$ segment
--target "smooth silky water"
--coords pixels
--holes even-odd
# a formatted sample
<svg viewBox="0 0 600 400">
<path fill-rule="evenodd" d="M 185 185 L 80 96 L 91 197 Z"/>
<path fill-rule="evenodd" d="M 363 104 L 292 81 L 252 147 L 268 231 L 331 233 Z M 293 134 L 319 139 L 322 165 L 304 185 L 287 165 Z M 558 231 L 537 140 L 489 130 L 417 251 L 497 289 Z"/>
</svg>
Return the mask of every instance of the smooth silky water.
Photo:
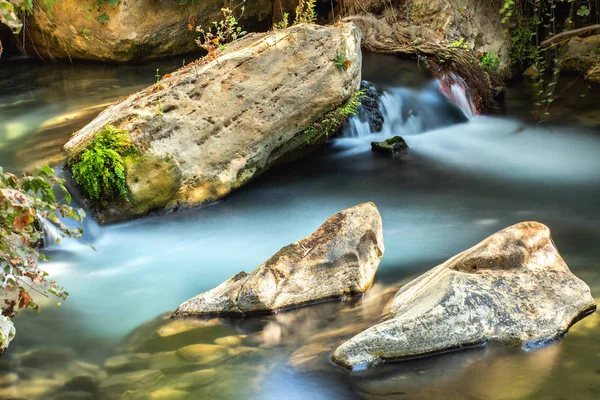
<svg viewBox="0 0 600 400">
<path fill-rule="evenodd" d="M 102 365 L 107 356 L 133 351 L 154 353 L 150 368 L 160 368 L 167 377 L 157 379 L 156 388 L 172 385 L 185 373 L 202 369 L 213 378 L 193 384 L 188 398 L 259 399 L 380 399 L 596 399 L 600 397 L 600 313 L 596 313 L 575 325 L 564 339 L 544 348 L 528 351 L 500 346 L 482 347 L 386 365 L 373 371 L 350 373 L 330 364 L 329 355 L 338 344 L 378 321 L 395 288 L 503 228 L 519 221 L 534 220 L 547 224 L 562 255 L 574 273 L 589 284 L 596 299 L 600 299 L 600 117 L 597 94 L 589 93 L 569 109 L 567 124 L 531 124 L 528 119 L 530 85 L 521 82 L 509 90 L 506 109 L 495 116 L 474 116 L 470 120 L 441 94 L 436 83 L 413 61 L 365 54 L 363 77 L 383 91 L 382 110 L 386 118 L 383 132 L 373 134 L 359 118 L 353 119 L 342 137 L 331 140 L 315 154 L 292 164 L 277 167 L 217 204 L 170 215 L 154 216 L 123 224 L 99 227 L 89 218 L 85 225 L 87 243 L 68 240 L 47 250 L 52 258 L 46 270 L 71 293 L 59 308 L 54 298 L 42 302 L 42 313 L 22 312 L 14 319 L 18 336 L 0 360 L 0 371 L 18 373 L 19 380 L 0 388 L 0 398 L 50 398 L 49 392 L 61 386 L 71 359 Z M 183 301 L 216 285 L 243 270 L 250 272 L 279 249 L 311 233 L 334 212 L 367 200 L 379 206 L 383 219 L 386 251 L 370 293 L 361 298 L 350 298 L 260 317 L 241 319 L 171 320 L 166 317 Z M 99 111 L 99 106 L 153 83 L 157 67 L 164 74 L 182 64 L 181 58 L 142 66 L 41 65 L 21 60 L 0 64 L 0 165 L 15 172 L 39 162 L 60 160 L 60 145 Z M 227 339 L 227 356 L 207 357 L 200 365 L 186 369 L 172 356 L 175 349 L 237 335 L 243 340 Z M 402 134 L 411 150 L 390 158 L 371 153 L 370 142 Z M 133 381 L 124 398 L 146 398 Z M 23 357 L 21 353 L 44 348 L 46 356 Z M 59 362 L 43 362 L 59 354 Z"/>
</svg>

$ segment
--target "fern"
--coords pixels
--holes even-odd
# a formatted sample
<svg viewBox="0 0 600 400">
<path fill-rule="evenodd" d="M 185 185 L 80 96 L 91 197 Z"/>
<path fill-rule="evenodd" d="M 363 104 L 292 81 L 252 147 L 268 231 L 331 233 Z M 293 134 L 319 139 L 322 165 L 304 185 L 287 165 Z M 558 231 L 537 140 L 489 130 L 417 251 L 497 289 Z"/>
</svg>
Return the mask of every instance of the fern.
<svg viewBox="0 0 600 400">
<path fill-rule="evenodd" d="M 92 142 L 79 155 L 76 162 L 72 164 L 73 179 L 81 186 L 91 199 L 106 202 L 120 197 L 128 201 L 128 192 L 126 182 L 124 157 L 139 154 L 138 149 L 129 141 L 126 131 L 118 129 L 111 125 L 106 125 L 103 130 L 97 132 Z"/>
</svg>

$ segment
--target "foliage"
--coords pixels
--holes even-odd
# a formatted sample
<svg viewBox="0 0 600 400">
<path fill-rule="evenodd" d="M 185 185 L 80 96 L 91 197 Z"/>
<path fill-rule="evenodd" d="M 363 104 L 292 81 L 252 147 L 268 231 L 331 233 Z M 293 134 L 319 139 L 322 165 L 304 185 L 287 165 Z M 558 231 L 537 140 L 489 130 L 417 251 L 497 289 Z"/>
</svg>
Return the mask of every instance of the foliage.
<svg viewBox="0 0 600 400">
<path fill-rule="evenodd" d="M 283 17 L 281 21 L 273 25 L 273 29 L 278 30 L 285 29 L 288 27 L 289 23 L 289 13 L 285 12 L 287 13 L 283 13 Z"/>
<path fill-rule="evenodd" d="M 468 49 L 469 49 L 470 45 L 469 44 L 465 39 L 461 37 L 461 38 L 448 44 L 448 48 Z"/>
<path fill-rule="evenodd" d="M 294 25 L 303 23 L 312 24 L 316 22 L 317 15 L 315 11 L 315 6 L 316 0 L 300 0 L 298 5 L 295 10 L 295 16 Z"/>
<path fill-rule="evenodd" d="M 21 12 L 30 15 L 33 13 L 34 7 L 34 0 L 0 0 L 0 24 L 4 24 L 12 30 L 16 34 L 20 33 L 23 26 L 21 19 L 18 14 Z M 50 19 L 52 16 L 52 12 L 54 9 L 54 4 L 61 1 L 59 0 L 44 0 L 40 2 L 48 12 Z"/>
<path fill-rule="evenodd" d="M 140 151 L 130 142 L 126 131 L 118 129 L 111 125 L 106 125 L 102 130 L 96 133 L 93 139 L 75 159 L 69 160 L 74 179 L 83 189 L 91 199 L 103 202 L 108 202 L 118 197 L 128 200 L 128 192 L 126 184 L 124 157 L 138 155 Z"/>
<path fill-rule="evenodd" d="M 516 26 L 510 30 L 510 37 L 512 43 L 510 53 L 510 58 L 513 65 L 519 64 L 525 66 L 537 61 L 538 51 L 533 41 L 533 40 L 536 35 L 534 21 L 530 22 L 523 17 L 519 17 Z"/>
<path fill-rule="evenodd" d="M 480 61 L 480 66 L 487 68 L 491 70 L 496 71 L 499 67 L 501 62 L 497 54 L 493 53 L 485 53 L 482 57 Z"/>
<path fill-rule="evenodd" d="M 39 253 L 38 248 L 43 239 L 42 220 L 52 221 L 62 237 L 82 237 L 82 228 L 71 229 L 61 221 L 60 216 L 82 221 L 85 215 L 83 210 L 75 210 L 70 205 L 71 198 L 64 184 L 64 180 L 56 177 L 53 168 L 45 166 L 32 173 L 27 173 L 19 177 L 6 172 L 0 167 L 0 290 L 4 300 L 1 313 L 6 316 L 14 316 L 19 309 L 27 308 L 39 310 L 39 306 L 33 301 L 31 292 L 37 292 L 47 297 L 49 292 L 63 300 L 67 298 L 68 293 L 54 282 L 48 279 L 48 274 L 41 269 L 38 264 L 39 260 L 48 261 L 47 257 Z M 64 194 L 64 202 L 56 200 L 55 187 Z"/>
<path fill-rule="evenodd" d="M 328 137 L 336 132 L 348 118 L 358 113 L 360 104 L 360 100 L 364 94 L 364 91 L 356 91 L 348 101 L 336 109 L 329 112 L 308 127 L 303 132 L 306 137 L 306 141 L 309 145 L 312 140 L 324 137 Z"/>
<path fill-rule="evenodd" d="M 347 58 L 343 52 L 340 52 L 339 49 L 336 49 L 336 56 L 330 61 L 333 61 L 335 65 L 341 72 L 345 72 L 351 65 L 351 61 L 347 59 Z"/>
<path fill-rule="evenodd" d="M 347 118 L 353 115 L 358 114 L 358 109 L 361 103 L 360 102 L 361 98 L 363 97 L 365 93 L 362 89 L 353 94 L 349 100 L 338 110 L 343 116 Z"/>
<path fill-rule="evenodd" d="M 0 0 L 0 23 L 5 25 L 9 28 L 16 34 L 20 33 L 23 25 L 21 21 L 17 15 L 17 11 L 13 4 L 12 4 L 6 0 Z"/>
<path fill-rule="evenodd" d="M 218 50 L 224 50 L 227 43 L 232 42 L 247 34 L 239 25 L 238 19 L 243 15 L 245 0 L 232 9 L 228 8 L 222 8 L 221 10 L 224 18 L 219 21 L 213 21 L 211 26 L 209 26 L 206 30 L 200 26 L 197 26 L 196 30 L 200 33 L 200 37 L 195 41 L 198 45 L 209 53 L 209 55 L 213 55 Z M 241 6 L 240 14 L 236 17 L 235 13 L 236 9 Z"/>
<path fill-rule="evenodd" d="M 587 6 L 583 5 L 578 9 L 577 14 L 577 15 L 581 17 L 585 17 L 589 16 L 591 11 Z"/>
<path fill-rule="evenodd" d="M 108 22 L 110 18 L 107 14 L 101 11 L 105 5 L 115 8 L 119 5 L 121 0 L 92 0 L 91 4 L 90 12 L 95 8 L 97 12 L 102 12 L 95 18 L 97 22 L 104 23 Z"/>
</svg>

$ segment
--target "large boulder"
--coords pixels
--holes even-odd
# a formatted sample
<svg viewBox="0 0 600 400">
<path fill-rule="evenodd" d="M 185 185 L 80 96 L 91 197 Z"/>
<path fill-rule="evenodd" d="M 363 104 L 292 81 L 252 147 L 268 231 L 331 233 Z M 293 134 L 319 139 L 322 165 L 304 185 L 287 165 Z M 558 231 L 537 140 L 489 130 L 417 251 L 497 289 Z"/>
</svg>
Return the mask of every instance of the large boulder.
<svg viewBox="0 0 600 400">
<path fill-rule="evenodd" d="M 243 271 L 215 288 L 201 294 L 181 304 L 175 314 L 177 316 L 212 316 L 223 315 L 242 316 L 253 314 L 271 312 L 343 296 L 363 293 L 371 287 L 375 274 L 384 251 L 381 216 L 374 203 L 363 203 L 335 214 L 313 233 L 304 239 L 284 247 L 249 275 Z"/>
<path fill-rule="evenodd" d="M 452 258 L 402 287 L 391 303 L 389 312 L 385 320 L 355 336 L 337 348 L 332 357 L 334 362 L 346 368 L 355 369 L 376 365 L 384 361 L 418 356 L 490 342 L 500 342 L 527 347 L 542 345 L 565 334 L 572 324 L 597 308 L 588 286 L 572 274 L 552 242 L 549 228 L 537 222 L 524 222 L 507 228 L 494 234 L 472 248 Z"/>
<path fill-rule="evenodd" d="M 198 24 L 206 28 L 212 21 L 224 19 L 220 9 L 226 4 L 223 0 L 202 0 L 183 5 L 178 1 L 121 1 L 112 8 L 108 3 L 95 8 L 89 2 L 78 0 L 63 0 L 55 3 L 50 13 L 41 6 L 30 16 L 27 25 L 28 38 L 32 41 L 23 45 L 23 51 L 30 55 L 48 59 L 80 59 L 113 62 L 139 61 L 188 53 L 199 50 L 195 42 L 198 35 L 195 28 Z M 272 2 L 264 0 L 249 0 L 241 24 L 248 30 L 268 30 L 271 25 Z"/>
<path fill-rule="evenodd" d="M 201 59 L 164 78 L 161 82 L 109 107 L 74 136 L 65 146 L 70 159 L 75 158 L 107 124 L 126 130 L 129 138 L 142 152 L 142 157 L 127 167 L 126 176 L 130 202 L 99 206 L 100 218 L 106 221 L 131 218 L 155 210 L 194 206 L 216 201 L 243 185 L 276 163 L 297 157 L 323 141 L 330 132 L 306 129 L 326 114 L 339 108 L 359 89 L 361 70 L 360 32 L 351 22 L 330 27 L 304 24 L 266 34 L 253 34 L 229 46 L 223 54 L 211 61 Z M 348 59 L 344 71 L 332 61 L 337 54 Z"/>
</svg>

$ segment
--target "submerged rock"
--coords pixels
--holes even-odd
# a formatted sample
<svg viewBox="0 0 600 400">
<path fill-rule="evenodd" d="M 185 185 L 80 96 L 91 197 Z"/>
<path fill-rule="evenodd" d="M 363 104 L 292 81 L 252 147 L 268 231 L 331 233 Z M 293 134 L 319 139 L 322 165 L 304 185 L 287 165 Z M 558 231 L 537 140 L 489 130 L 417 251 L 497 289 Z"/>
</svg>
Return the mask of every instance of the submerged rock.
<svg viewBox="0 0 600 400">
<path fill-rule="evenodd" d="M 129 219 L 152 211 L 194 206 L 217 201 L 248 182 L 275 164 L 298 157 L 326 140 L 328 131 L 308 137 L 307 128 L 329 112 L 342 106 L 359 89 L 361 67 L 360 32 L 351 22 L 329 27 L 303 24 L 265 34 L 253 34 L 227 46 L 225 52 L 212 61 L 199 60 L 162 79 L 159 83 L 109 107 L 74 136 L 65 146 L 72 167 L 83 149 L 109 124 L 125 131 L 143 155 L 126 164 L 126 183 L 130 202 L 121 199 L 115 204 L 97 204 L 97 217 L 104 222 Z M 343 71 L 331 60 L 337 53 L 348 60 Z"/>
<path fill-rule="evenodd" d="M 539 346 L 564 335 L 573 323 L 597 308 L 588 286 L 572 274 L 552 242 L 549 228 L 537 222 L 525 222 L 507 228 L 494 234 L 472 248 L 452 258 L 404 286 L 394 298 L 385 321 L 362 332 L 338 347 L 332 358 L 334 362 L 344 367 L 353 369 L 376 365 L 384 361 L 429 354 L 493 341 L 522 346 Z"/>
<path fill-rule="evenodd" d="M 374 203 L 364 203 L 334 214 L 316 231 L 306 238 L 283 248 L 263 264 L 250 274 L 242 272 L 213 289 L 199 295 L 181 304 L 175 314 L 177 316 L 208 316 L 225 315 L 240 316 L 274 311 L 367 291 L 371 286 L 384 251 L 381 216 Z"/>
<path fill-rule="evenodd" d="M 4 316 L 0 316 L 0 354 L 3 354 L 11 342 L 15 338 L 16 330 L 12 322 L 9 317 Z"/>
<path fill-rule="evenodd" d="M 150 387 L 158 383 L 164 376 L 162 372 L 158 370 L 142 370 L 139 371 L 114 375 L 100 383 L 98 390 L 99 390 L 99 399 L 106 400 L 121 399 L 123 393 L 149 387 Z"/>
<path fill-rule="evenodd" d="M 404 139 L 400 136 L 395 136 L 380 142 L 371 142 L 372 151 L 384 154 L 394 154 L 409 148 Z"/>
</svg>

